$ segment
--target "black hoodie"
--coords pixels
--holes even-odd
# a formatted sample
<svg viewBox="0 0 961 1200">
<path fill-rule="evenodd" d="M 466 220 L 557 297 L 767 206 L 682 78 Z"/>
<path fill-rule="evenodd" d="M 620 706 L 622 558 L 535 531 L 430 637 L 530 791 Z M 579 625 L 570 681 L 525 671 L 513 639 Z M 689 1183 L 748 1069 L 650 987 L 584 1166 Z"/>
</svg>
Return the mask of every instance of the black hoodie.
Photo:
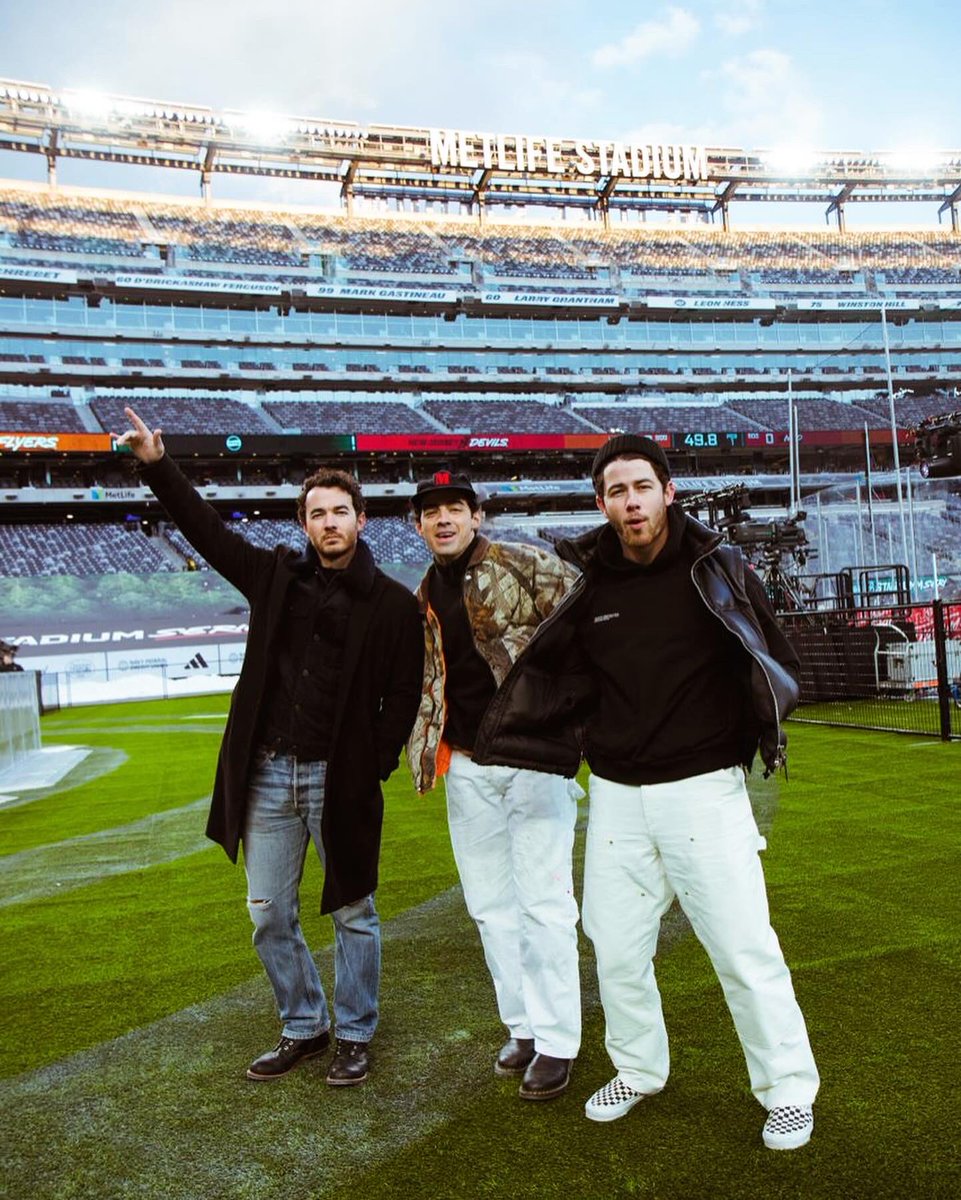
<svg viewBox="0 0 961 1200">
<path fill-rule="evenodd" d="M 685 534 L 686 525 L 680 509 L 669 508 L 669 539 L 651 564 L 641 565 L 624 558 L 616 533 L 609 525 L 598 538 L 594 586 L 578 621 L 578 636 L 599 681 L 599 706 L 587 728 L 586 756 L 593 772 L 601 777 L 632 785 L 673 781 L 740 762 L 745 714 L 747 657 L 738 641 L 704 604 L 690 576 L 695 549 Z"/>
</svg>

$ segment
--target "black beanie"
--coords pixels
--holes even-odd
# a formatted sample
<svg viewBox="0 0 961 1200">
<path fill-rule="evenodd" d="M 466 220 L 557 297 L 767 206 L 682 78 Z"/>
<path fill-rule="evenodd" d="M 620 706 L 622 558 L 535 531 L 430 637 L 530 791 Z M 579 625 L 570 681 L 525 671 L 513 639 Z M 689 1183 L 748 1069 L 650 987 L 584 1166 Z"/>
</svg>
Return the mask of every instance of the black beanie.
<svg viewBox="0 0 961 1200">
<path fill-rule="evenodd" d="M 597 480 L 609 462 L 621 455 L 633 455 L 642 457 L 661 468 L 669 479 L 671 473 L 667 458 L 662 448 L 649 437 L 635 434 L 618 434 L 610 438 L 598 451 L 593 461 L 591 472 L 593 480 Z"/>
</svg>

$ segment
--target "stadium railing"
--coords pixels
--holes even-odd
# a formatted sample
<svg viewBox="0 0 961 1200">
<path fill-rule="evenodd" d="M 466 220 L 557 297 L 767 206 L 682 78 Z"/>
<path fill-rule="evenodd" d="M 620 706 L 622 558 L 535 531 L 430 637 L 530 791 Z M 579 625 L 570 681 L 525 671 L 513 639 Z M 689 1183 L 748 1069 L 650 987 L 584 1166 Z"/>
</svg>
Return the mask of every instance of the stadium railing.
<svg viewBox="0 0 961 1200">
<path fill-rule="evenodd" d="M 72 707 L 139 700 L 176 698 L 182 696 L 230 692 L 237 682 L 244 651 L 241 644 L 228 652 L 221 648 L 203 647 L 206 658 L 202 665 L 191 663 L 188 669 L 169 664 L 160 664 L 144 669 L 88 668 L 81 671 L 44 671 L 40 677 L 40 691 L 44 713 Z"/>
<path fill-rule="evenodd" d="M 801 703 L 791 719 L 832 725 L 933 736 L 946 740 L 961 739 L 961 603 L 934 602 L 927 604 L 893 605 L 881 608 L 841 608 L 813 613 L 795 612 L 781 616 L 782 623 L 801 659 Z"/>
</svg>

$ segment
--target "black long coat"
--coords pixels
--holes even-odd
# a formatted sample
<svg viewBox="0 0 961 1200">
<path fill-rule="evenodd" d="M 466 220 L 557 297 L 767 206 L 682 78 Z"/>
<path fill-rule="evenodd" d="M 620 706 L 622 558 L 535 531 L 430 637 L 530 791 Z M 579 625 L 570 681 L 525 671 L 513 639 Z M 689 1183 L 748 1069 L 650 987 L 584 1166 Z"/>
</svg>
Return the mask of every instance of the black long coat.
<svg viewBox="0 0 961 1200">
<path fill-rule="evenodd" d="M 326 863 L 321 912 L 329 912 L 370 893 L 376 888 L 383 810 L 381 784 L 394 770 L 415 718 L 421 694 L 423 673 L 423 630 L 414 594 L 378 570 L 367 546 L 360 540 L 348 575 L 352 600 L 327 769 L 322 827 Z M 218 514 L 203 500 L 167 454 L 158 463 L 141 467 L 141 475 L 188 541 L 250 602 L 250 624 L 243 667 L 233 695 L 218 762 L 206 832 L 236 862 L 244 824 L 250 769 L 273 643 L 289 609 L 289 590 L 305 557 L 282 544 L 272 551 L 259 548 L 226 528 Z"/>
</svg>

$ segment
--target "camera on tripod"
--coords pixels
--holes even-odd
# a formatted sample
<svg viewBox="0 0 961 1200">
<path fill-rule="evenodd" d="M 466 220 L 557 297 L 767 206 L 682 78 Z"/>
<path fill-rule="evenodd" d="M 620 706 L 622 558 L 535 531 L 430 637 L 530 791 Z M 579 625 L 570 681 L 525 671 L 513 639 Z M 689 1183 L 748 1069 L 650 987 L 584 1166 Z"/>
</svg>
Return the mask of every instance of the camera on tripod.
<svg viewBox="0 0 961 1200">
<path fill-rule="evenodd" d="M 961 409 L 953 412 L 929 416 L 923 419 L 915 429 L 915 445 L 920 473 L 924 479 L 961 475 Z"/>
<path fill-rule="evenodd" d="M 727 534 L 730 542 L 741 547 L 750 558 L 765 566 L 778 564 L 785 553 L 789 553 L 799 565 L 803 565 L 812 553 L 802 523 L 806 518 L 806 512 L 798 511 L 794 516 L 782 518 L 774 518 L 768 521 L 747 518 L 727 526 Z"/>
</svg>

